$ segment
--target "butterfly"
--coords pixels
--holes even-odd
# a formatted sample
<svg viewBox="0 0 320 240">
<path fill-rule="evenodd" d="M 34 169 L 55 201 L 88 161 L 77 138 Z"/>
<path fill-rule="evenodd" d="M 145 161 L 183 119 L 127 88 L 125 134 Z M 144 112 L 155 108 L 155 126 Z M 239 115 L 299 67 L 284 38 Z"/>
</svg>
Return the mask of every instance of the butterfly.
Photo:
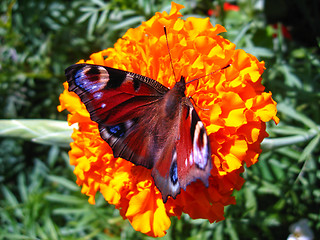
<svg viewBox="0 0 320 240">
<path fill-rule="evenodd" d="M 164 204 L 169 196 L 176 198 L 182 189 L 186 190 L 187 185 L 199 179 L 208 187 L 208 181 L 212 167 L 210 143 L 204 124 L 200 119 L 189 97 L 185 96 L 186 86 L 185 77 L 182 76 L 171 90 L 155 80 L 135 73 L 98 65 L 84 64 L 76 64 L 66 68 L 65 73 L 69 86 L 69 91 L 75 92 L 86 106 L 92 120 L 97 123 L 101 136 L 112 148 L 114 157 L 120 157 L 138 165 L 151 169 L 151 174 L 157 187 L 162 195 Z"/>
</svg>

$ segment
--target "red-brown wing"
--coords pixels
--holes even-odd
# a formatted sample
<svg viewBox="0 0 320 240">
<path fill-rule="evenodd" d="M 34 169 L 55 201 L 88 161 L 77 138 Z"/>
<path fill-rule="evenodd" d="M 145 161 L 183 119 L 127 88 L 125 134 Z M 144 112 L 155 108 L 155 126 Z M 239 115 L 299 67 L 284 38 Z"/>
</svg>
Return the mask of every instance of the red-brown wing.
<svg viewBox="0 0 320 240">
<path fill-rule="evenodd" d="M 208 180 L 212 166 L 211 159 L 211 153 L 209 140 L 204 126 L 189 99 L 184 98 L 186 104 L 180 105 L 179 115 L 174 123 L 176 127 L 166 132 L 168 138 L 167 143 L 163 148 L 152 170 L 152 175 L 154 178 L 157 186 L 162 194 L 163 201 L 166 202 L 169 195 L 175 198 L 177 194 L 179 194 L 181 187 L 185 190 L 187 185 L 196 180 L 199 179 L 208 187 Z"/>
<path fill-rule="evenodd" d="M 189 99 L 184 96 L 185 84 L 184 77 L 170 91 L 155 80 L 136 74 L 98 65 L 78 64 L 65 69 L 69 85 L 69 91 L 75 92 L 86 106 L 92 120 L 98 123 L 101 137 L 111 146 L 115 157 L 121 157 L 134 163 L 152 169 L 152 174 L 156 185 L 162 193 L 163 202 L 167 201 L 168 196 L 176 197 L 181 187 L 185 189 L 188 184 L 200 178 L 207 185 L 211 167 L 211 157 L 209 140 L 204 127 Z"/>
<path fill-rule="evenodd" d="M 69 85 L 69 91 L 75 92 L 86 106 L 92 120 L 100 124 L 111 126 L 133 118 L 133 116 L 138 115 L 142 107 L 149 105 L 161 98 L 169 89 L 154 80 L 137 74 L 103 66 L 86 64 L 77 64 L 69 67 L 65 72 Z"/>
<path fill-rule="evenodd" d="M 183 115 L 188 117 L 183 118 L 180 127 L 180 139 L 177 143 L 176 147 L 177 151 L 177 161 L 178 175 L 180 186 L 185 190 L 187 185 L 196 180 L 199 179 L 208 187 L 208 180 L 212 166 L 211 157 L 211 151 L 209 139 L 204 126 L 192 104 L 190 101 L 191 107 L 190 108 L 184 107 L 183 110 Z"/>
<path fill-rule="evenodd" d="M 86 64 L 76 64 L 66 69 L 65 73 L 69 84 L 69 91 L 75 92 L 86 106 L 92 120 L 98 123 L 101 136 L 111 147 L 115 157 L 121 157 L 130 161 L 138 165 L 142 165 L 151 169 L 153 165 L 151 148 L 155 148 L 154 144 L 151 140 L 151 129 L 154 124 L 151 120 L 150 113 L 168 90 L 169 89 L 152 79 L 136 74 L 103 66 Z M 148 131 L 146 131 L 145 124 L 148 124 Z"/>
</svg>

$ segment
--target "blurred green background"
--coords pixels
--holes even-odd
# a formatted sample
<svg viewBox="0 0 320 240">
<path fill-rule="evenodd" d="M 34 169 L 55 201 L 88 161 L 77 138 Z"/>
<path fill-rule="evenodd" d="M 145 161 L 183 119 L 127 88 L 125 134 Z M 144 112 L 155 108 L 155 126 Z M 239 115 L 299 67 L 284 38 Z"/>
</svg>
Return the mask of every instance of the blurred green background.
<svg viewBox="0 0 320 240">
<path fill-rule="evenodd" d="M 306 218 L 316 240 L 320 238 L 320 150 L 319 145 L 320 133 L 320 64 L 319 60 L 320 26 L 320 2 L 316 0 L 289 0 L 187 1 L 176 1 L 187 8 L 180 11 L 186 16 L 210 17 L 212 24 L 222 24 L 229 31 L 222 35 L 238 45 L 237 46 L 265 61 L 267 69 L 263 75 L 266 91 L 272 91 L 274 99 L 278 102 L 280 122 L 279 126 L 267 125 L 270 136 L 276 139 L 293 135 L 309 139 L 293 145 L 273 149 L 262 154 L 259 163 L 247 169 L 243 175 L 246 181 L 241 191 L 234 193 L 238 203 L 225 209 L 226 221 L 210 224 L 205 220 L 192 220 L 186 214 L 179 220 L 172 218 L 172 225 L 164 239 L 288 239 L 290 224 Z M 77 1 L 1 0 L 0 8 L 0 119 L 53 119 L 66 120 L 67 112 L 57 113 L 58 95 L 63 91 L 64 69 L 80 59 L 88 59 L 91 53 L 110 47 L 131 27 L 136 27 L 153 16 L 156 11 L 170 11 L 170 1 L 144 0 L 113 0 L 109 1 L 95 0 Z M 87 202 L 87 197 L 81 194 L 68 161 L 68 148 L 55 145 L 43 145 L 19 138 L 0 137 L 0 239 L 149 239 L 149 237 L 134 231 L 129 222 L 122 219 L 117 210 L 107 204 L 101 196 L 97 196 L 97 204 L 93 206 Z"/>
</svg>

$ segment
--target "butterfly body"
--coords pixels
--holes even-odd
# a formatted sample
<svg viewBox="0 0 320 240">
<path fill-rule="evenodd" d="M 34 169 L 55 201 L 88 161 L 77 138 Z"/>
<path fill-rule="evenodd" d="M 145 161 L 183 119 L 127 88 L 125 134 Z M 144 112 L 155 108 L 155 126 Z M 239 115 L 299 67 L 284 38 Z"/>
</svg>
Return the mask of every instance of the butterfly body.
<svg viewBox="0 0 320 240">
<path fill-rule="evenodd" d="M 137 165 L 141 165 L 152 170 L 151 174 L 162 195 L 163 201 L 167 201 L 168 196 L 176 197 L 182 187 L 184 189 L 192 182 L 199 179 L 207 186 L 211 168 L 211 153 L 209 140 L 205 128 L 191 102 L 185 94 L 186 86 L 185 77 L 181 78 L 171 90 L 153 79 L 137 74 L 104 66 L 85 64 L 75 64 L 66 69 L 66 75 L 69 85 L 69 91 L 75 92 L 86 106 L 92 120 L 98 123 L 100 135 L 112 148 L 114 156 L 123 158 Z"/>
</svg>

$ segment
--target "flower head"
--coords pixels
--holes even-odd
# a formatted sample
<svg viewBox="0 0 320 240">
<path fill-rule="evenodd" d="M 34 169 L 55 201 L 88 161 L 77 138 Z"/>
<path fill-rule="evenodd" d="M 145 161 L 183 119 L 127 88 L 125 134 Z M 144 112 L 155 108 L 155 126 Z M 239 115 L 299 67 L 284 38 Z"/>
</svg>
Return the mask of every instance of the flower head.
<svg viewBox="0 0 320 240">
<path fill-rule="evenodd" d="M 308 220 L 306 219 L 302 219 L 297 222 L 291 225 L 289 229 L 291 234 L 288 236 L 287 240 L 312 240 L 314 239 L 314 235 L 312 231 L 308 225 Z"/>
<path fill-rule="evenodd" d="M 221 25 L 212 26 L 209 20 L 191 17 L 182 21 L 179 11 L 183 6 L 173 2 L 170 13 L 157 13 L 150 19 L 137 28 L 129 30 L 113 47 L 91 55 L 90 60 L 82 62 L 107 66 L 136 73 L 155 79 L 166 86 L 172 88 L 176 82 L 172 72 L 163 26 L 168 29 L 168 41 L 176 77 L 185 76 L 187 80 L 213 73 L 187 85 L 186 95 L 193 98 L 199 115 L 206 128 L 210 141 L 212 152 L 212 169 L 208 188 L 199 181 L 192 183 L 173 200 L 170 196 L 167 202 L 163 203 L 161 194 L 155 185 L 150 170 L 120 158 L 114 158 L 110 146 L 101 139 L 96 123 L 91 120 L 88 112 L 76 94 L 68 91 L 68 83 L 64 84 L 65 90 L 60 97 L 59 111 L 66 109 L 70 112 L 68 118 L 69 124 L 78 123 L 80 129 L 75 129 L 72 137 L 75 141 L 71 144 L 70 163 L 75 166 L 74 172 L 77 177 L 77 184 L 82 186 L 82 193 L 89 195 L 89 202 L 94 204 L 96 192 L 100 191 L 106 200 L 118 208 L 123 218 L 128 219 L 135 229 L 151 236 L 164 236 L 171 223 L 169 216 L 180 216 L 183 212 L 189 214 L 191 218 L 205 218 L 211 222 L 223 220 L 224 206 L 235 203 L 235 199 L 231 195 L 234 190 L 242 188 L 243 180 L 239 175 L 243 170 L 244 162 L 249 166 L 256 162 L 261 151 L 260 143 L 267 135 L 264 123 L 272 119 L 277 123 L 276 104 L 271 97 L 271 93 L 266 93 L 261 83 L 261 75 L 264 70 L 264 64 L 242 50 L 235 50 L 235 45 L 217 34 L 226 31 Z M 228 65 L 232 64 L 222 71 L 218 71 Z"/>
</svg>

